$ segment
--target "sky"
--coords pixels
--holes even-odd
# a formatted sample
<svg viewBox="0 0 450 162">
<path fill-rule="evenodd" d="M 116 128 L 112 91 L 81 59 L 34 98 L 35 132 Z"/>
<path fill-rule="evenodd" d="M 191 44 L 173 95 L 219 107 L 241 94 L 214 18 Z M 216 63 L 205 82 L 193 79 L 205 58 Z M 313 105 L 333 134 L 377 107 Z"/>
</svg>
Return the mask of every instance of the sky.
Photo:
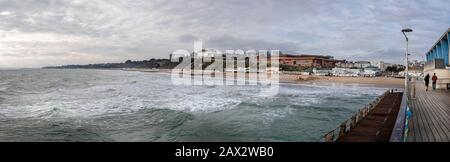
<svg viewBox="0 0 450 162">
<path fill-rule="evenodd" d="M 251 50 L 277 50 L 291 54 L 308 54 L 331 55 L 338 59 L 380 61 L 395 63 L 402 63 L 405 50 L 405 39 L 401 32 L 401 28 L 412 28 L 415 32 L 409 33 L 412 58 L 423 59 L 424 54 L 450 26 L 450 1 L 444 0 L 270 0 L 96 0 L 0 0 L 0 68 L 31 68 L 70 64 L 82 64 L 112 62 L 123 62 L 127 60 L 148 60 L 152 58 L 168 58 L 171 52 L 181 49 L 192 50 L 194 46 L 194 41 L 202 40 L 205 48 L 213 48 L 221 50 Z"/>
</svg>

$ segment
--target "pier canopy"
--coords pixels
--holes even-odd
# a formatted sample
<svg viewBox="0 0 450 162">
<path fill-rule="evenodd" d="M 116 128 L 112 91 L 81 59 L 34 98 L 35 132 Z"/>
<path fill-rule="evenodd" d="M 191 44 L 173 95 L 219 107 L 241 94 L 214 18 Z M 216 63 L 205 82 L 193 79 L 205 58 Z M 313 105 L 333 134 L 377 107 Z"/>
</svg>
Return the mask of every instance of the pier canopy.
<svg viewBox="0 0 450 162">
<path fill-rule="evenodd" d="M 438 40 L 426 54 L 426 57 L 427 63 L 436 62 L 438 62 L 438 66 L 440 63 L 440 66 L 450 66 L 449 61 L 449 56 L 450 32 L 450 27 Z"/>
</svg>

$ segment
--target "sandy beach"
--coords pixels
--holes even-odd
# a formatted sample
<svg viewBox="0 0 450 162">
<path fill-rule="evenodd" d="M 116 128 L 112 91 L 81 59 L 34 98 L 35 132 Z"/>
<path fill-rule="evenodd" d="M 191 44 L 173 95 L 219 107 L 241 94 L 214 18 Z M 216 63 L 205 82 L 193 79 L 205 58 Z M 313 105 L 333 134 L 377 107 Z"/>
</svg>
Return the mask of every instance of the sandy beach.
<svg viewBox="0 0 450 162">
<path fill-rule="evenodd" d="M 387 77 L 342 77 L 320 76 L 310 76 L 296 75 L 292 75 L 280 74 L 280 81 L 290 81 L 301 82 L 306 83 L 304 82 L 327 83 L 333 83 L 354 84 L 358 84 L 375 86 L 380 87 L 399 88 L 403 88 L 404 86 L 404 79 L 395 78 Z"/>
<path fill-rule="evenodd" d="M 342 77 L 320 76 L 313 76 L 315 75 L 308 76 L 304 75 L 282 74 L 280 72 L 279 77 L 280 82 L 299 83 L 331 83 L 354 84 L 358 84 L 363 85 L 380 87 L 395 88 L 404 88 L 404 79 L 387 77 Z M 172 70 L 168 69 L 121 69 L 128 71 L 136 71 L 153 73 L 157 73 L 170 74 Z M 241 73 L 236 73 L 236 77 L 256 78 L 257 73 L 247 73 L 249 74 Z M 234 76 L 233 72 L 227 72 L 226 75 L 229 76 Z M 220 73 L 216 73 L 216 75 L 224 75 Z M 194 75 L 202 75 L 201 73 Z M 205 71 L 204 74 L 208 74 Z"/>
</svg>

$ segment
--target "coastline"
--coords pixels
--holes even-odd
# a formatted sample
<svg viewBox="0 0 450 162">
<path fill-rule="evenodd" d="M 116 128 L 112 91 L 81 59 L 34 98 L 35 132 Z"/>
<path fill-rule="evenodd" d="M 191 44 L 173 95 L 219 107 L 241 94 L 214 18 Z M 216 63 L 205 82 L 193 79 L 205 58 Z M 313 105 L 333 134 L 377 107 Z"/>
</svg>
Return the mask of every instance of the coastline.
<svg viewBox="0 0 450 162">
<path fill-rule="evenodd" d="M 395 78 L 387 77 L 343 77 L 321 76 L 313 76 L 315 75 L 308 76 L 304 75 L 282 74 L 280 72 L 279 77 L 280 82 L 288 83 L 309 84 L 317 83 L 324 84 L 332 83 L 341 84 L 350 84 L 355 85 L 353 84 L 364 86 L 369 86 L 385 88 L 396 88 L 400 89 L 404 88 L 404 79 Z M 170 69 L 120 69 L 126 71 L 134 71 L 150 73 L 170 74 L 172 70 Z M 237 76 L 241 76 L 249 77 L 257 73 L 248 73 L 248 74 L 240 72 Z M 234 72 L 226 72 L 226 75 L 232 76 Z M 196 75 L 202 75 L 200 74 L 193 74 Z"/>
</svg>

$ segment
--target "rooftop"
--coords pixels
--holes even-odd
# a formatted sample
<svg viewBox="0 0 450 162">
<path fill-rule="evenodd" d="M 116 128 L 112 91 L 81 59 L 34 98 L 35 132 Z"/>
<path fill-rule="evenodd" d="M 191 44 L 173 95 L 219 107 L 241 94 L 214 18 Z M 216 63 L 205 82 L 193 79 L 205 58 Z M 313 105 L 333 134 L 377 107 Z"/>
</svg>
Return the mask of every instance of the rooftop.
<svg viewBox="0 0 450 162">
<path fill-rule="evenodd" d="M 446 40 L 447 38 L 446 37 L 449 32 L 450 34 L 450 28 L 448 28 L 444 34 L 435 42 L 437 43 L 433 43 L 435 44 L 429 49 L 430 50 L 426 52 L 426 54 L 431 52 L 436 45 L 442 40 Z"/>
<path fill-rule="evenodd" d="M 281 54 L 280 57 L 311 57 L 326 58 L 334 58 L 333 56 L 325 55 L 320 55 L 304 54 L 297 54 L 299 55 L 295 54 Z"/>
</svg>

